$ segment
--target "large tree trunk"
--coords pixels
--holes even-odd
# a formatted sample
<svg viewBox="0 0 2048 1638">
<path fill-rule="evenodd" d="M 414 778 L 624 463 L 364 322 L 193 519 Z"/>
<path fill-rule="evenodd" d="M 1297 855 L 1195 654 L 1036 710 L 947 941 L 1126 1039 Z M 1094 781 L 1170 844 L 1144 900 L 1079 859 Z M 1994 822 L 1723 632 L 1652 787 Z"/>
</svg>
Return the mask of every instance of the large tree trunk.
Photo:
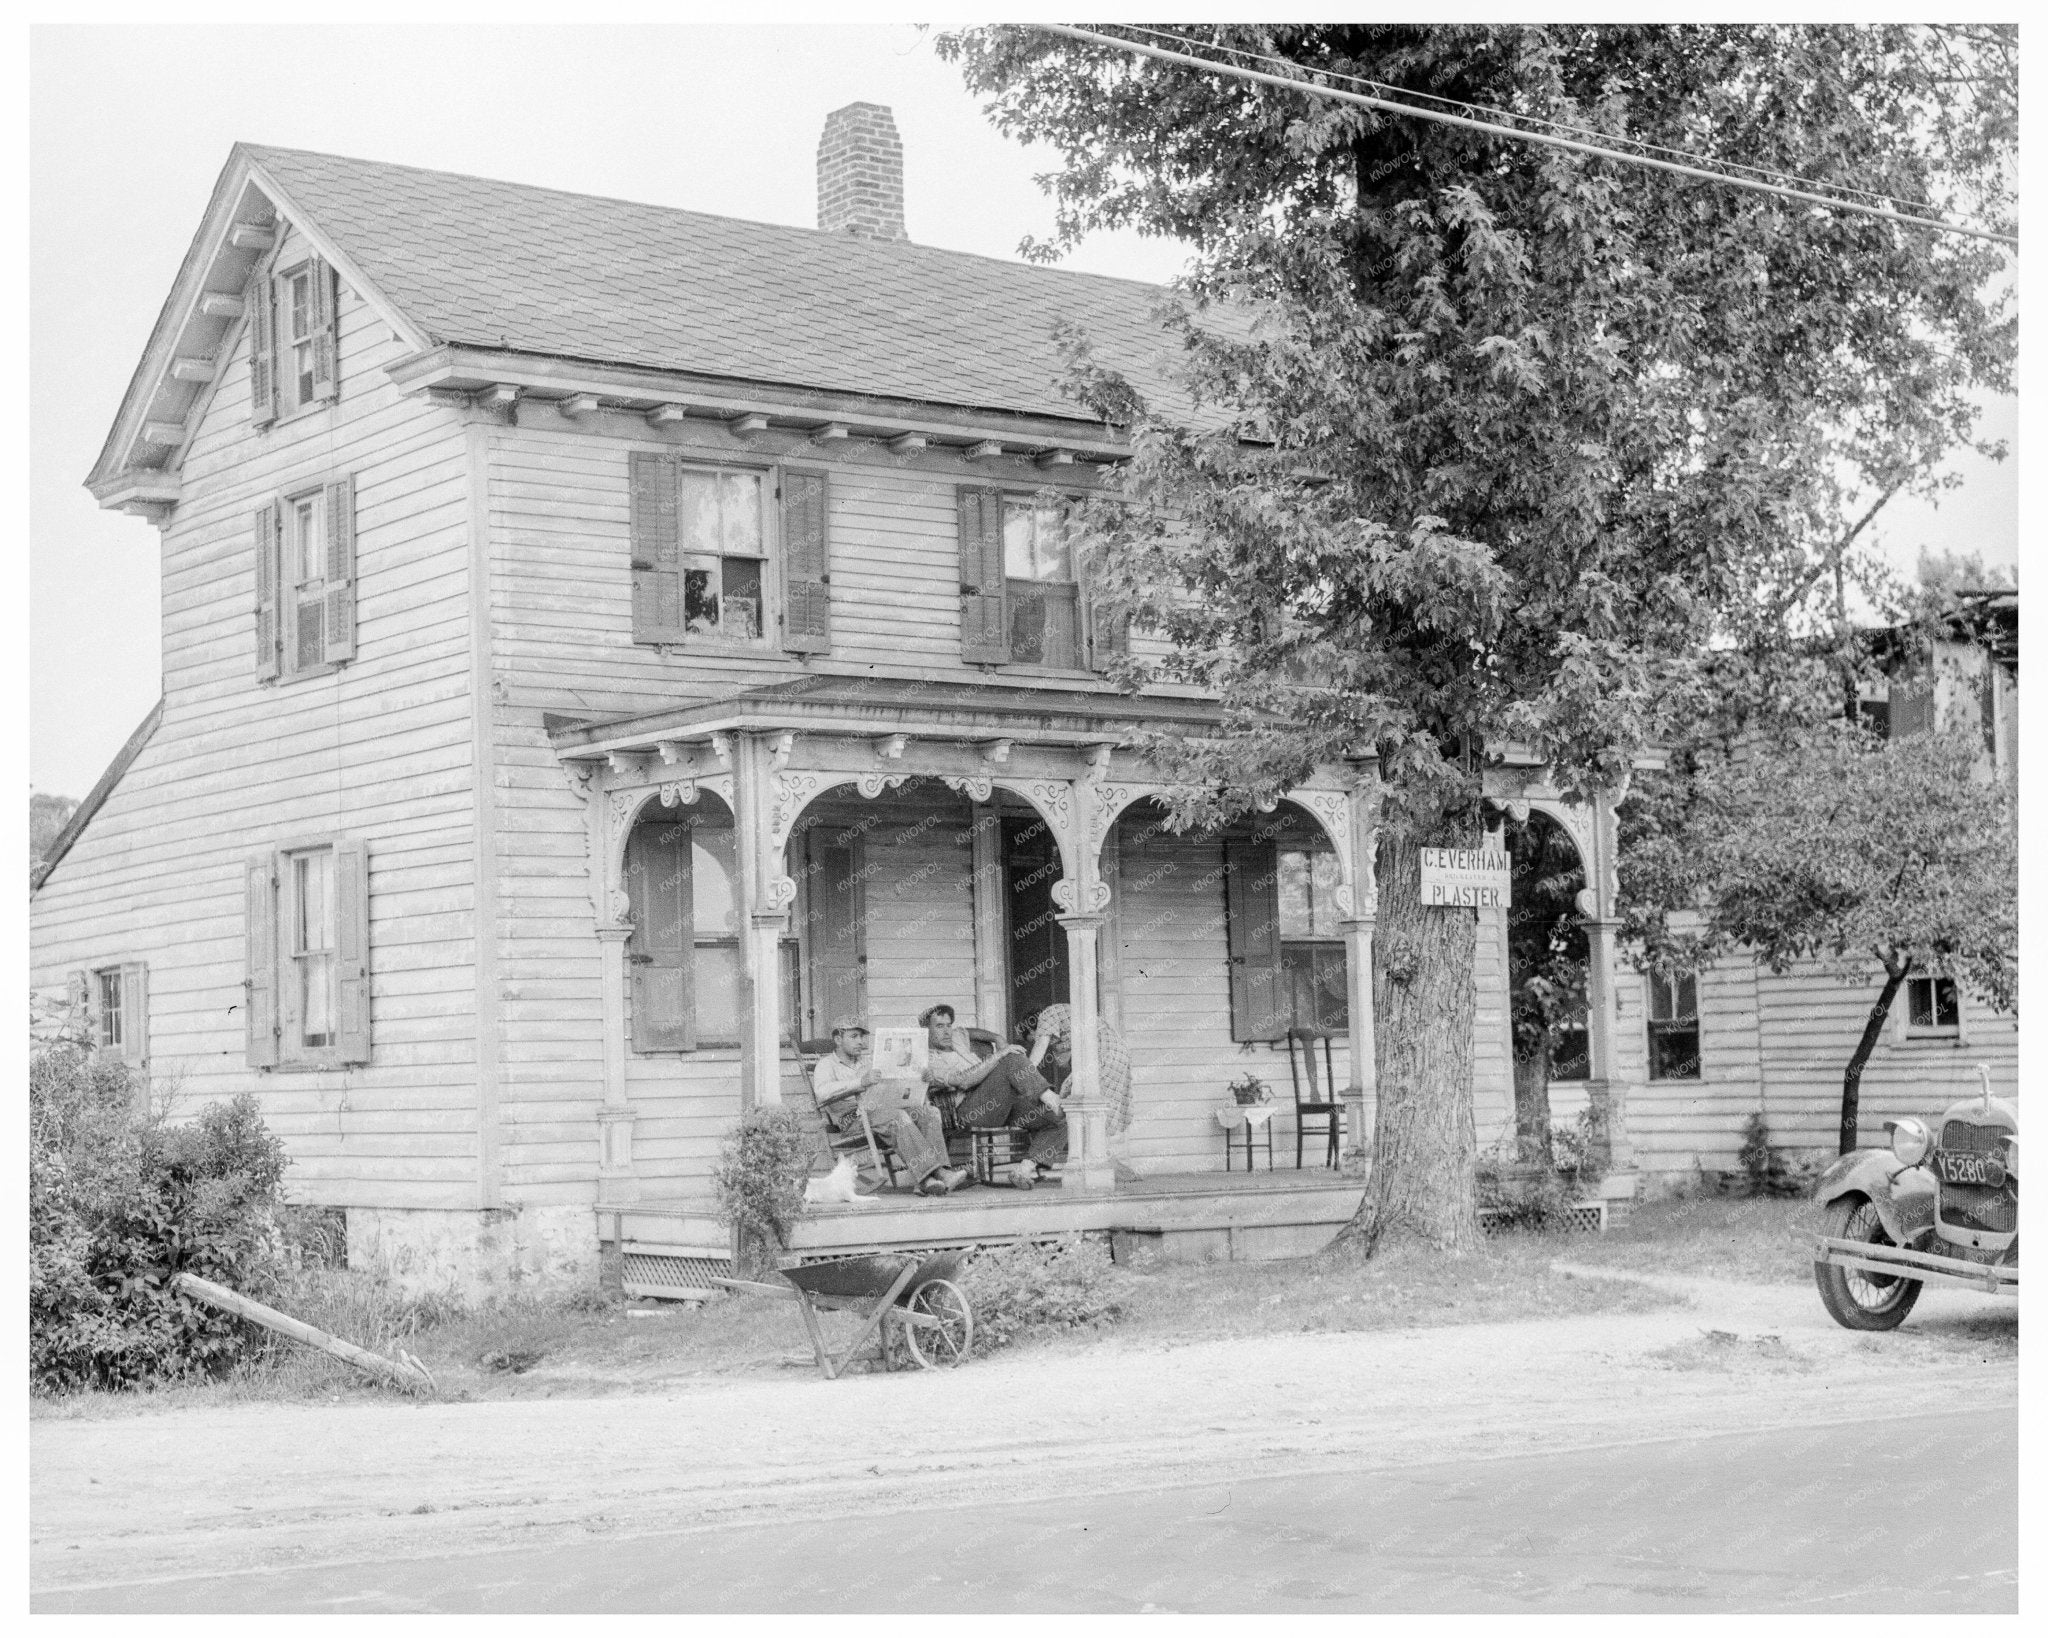
<svg viewBox="0 0 2048 1638">
<path fill-rule="evenodd" d="M 1377 1097 L 1370 1177 L 1360 1206 L 1327 1250 L 1370 1257 L 1388 1236 L 1413 1236 L 1440 1250 L 1464 1253 L 1480 1245 L 1475 1192 L 1476 1141 L 1472 1099 L 1476 911 L 1422 907 L 1420 896 L 1418 835 L 1391 827 L 1382 832 L 1378 855 L 1378 913 L 1373 985 L 1377 1049 Z M 1476 834 L 1439 838 L 1448 845 L 1477 845 Z"/>
<path fill-rule="evenodd" d="M 1551 1108 L 1548 1094 L 1551 1066 L 1551 1045 L 1547 1030 L 1535 1051 L 1526 1059 L 1516 1058 L 1513 1067 L 1518 1160 L 1552 1166 L 1554 1162 L 1551 1133 Z"/>
<path fill-rule="evenodd" d="M 1910 961 L 1886 965 L 1886 981 L 1870 1012 L 1860 1039 L 1845 1070 L 1838 1136 L 1838 1153 L 1846 1155 L 1858 1147 L 1860 1084 L 1862 1072 L 1880 1037 L 1896 995 L 1911 969 Z"/>
</svg>

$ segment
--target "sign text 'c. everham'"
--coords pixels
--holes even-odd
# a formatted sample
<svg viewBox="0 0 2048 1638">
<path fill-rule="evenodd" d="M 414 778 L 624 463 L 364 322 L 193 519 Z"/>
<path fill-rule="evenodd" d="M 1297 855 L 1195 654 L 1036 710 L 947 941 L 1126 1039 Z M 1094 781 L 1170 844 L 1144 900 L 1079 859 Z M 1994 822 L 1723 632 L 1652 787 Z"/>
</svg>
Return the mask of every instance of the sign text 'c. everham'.
<svg viewBox="0 0 2048 1638">
<path fill-rule="evenodd" d="M 1446 848 L 1424 847 L 1419 850 L 1421 863 L 1421 899 L 1424 907 L 1505 908 L 1510 900 L 1511 863 L 1507 851 L 1495 848 Z"/>
</svg>

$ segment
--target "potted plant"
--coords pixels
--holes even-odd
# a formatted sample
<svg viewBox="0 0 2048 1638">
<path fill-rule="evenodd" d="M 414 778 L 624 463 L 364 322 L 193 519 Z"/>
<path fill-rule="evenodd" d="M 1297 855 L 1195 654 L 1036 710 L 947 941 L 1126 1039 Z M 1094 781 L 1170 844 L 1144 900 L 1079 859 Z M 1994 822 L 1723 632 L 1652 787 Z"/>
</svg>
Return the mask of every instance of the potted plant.
<svg viewBox="0 0 2048 1638">
<path fill-rule="evenodd" d="M 1270 1087 L 1260 1078 L 1249 1070 L 1239 1074 L 1229 1085 L 1228 1089 L 1238 1106 L 1257 1106 L 1272 1102 L 1273 1095 Z"/>
</svg>

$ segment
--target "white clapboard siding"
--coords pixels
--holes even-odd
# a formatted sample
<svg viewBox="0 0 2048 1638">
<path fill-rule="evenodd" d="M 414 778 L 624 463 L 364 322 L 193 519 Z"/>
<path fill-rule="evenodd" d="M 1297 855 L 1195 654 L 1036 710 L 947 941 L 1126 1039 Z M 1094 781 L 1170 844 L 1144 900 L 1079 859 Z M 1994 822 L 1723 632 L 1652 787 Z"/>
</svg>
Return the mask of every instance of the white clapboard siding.
<svg viewBox="0 0 2048 1638">
<path fill-rule="evenodd" d="M 469 699 L 464 439 L 453 414 L 398 394 L 383 371 L 401 352 L 381 321 L 346 287 L 339 304 L 341 399 L 260 433 L 249 426 L 246 344 L 238 341 L 184 457 L 181 503 L 161 538 L 164 712 L 156 733 L 32 902 L 32 984 L 60 994 L 67 971 L 125 959 L 149 963 L 151 1074 L 174 1087 L 181 1110 L 249 1089 L 292 1156 L 286 1187 L 299 1200 L 357 1205 L 469 1206 L 477 1201 Z M 369 845 L 372 1064 L 344 1071 L 256 1072 L 244 1064 L 244 860 L 283 841 L 331 833 L 360 837 Z M 356 479 L 358 657 L 338 672 L 263 686 L 254 677 L 252 511 L 275 493 L 349 473 Z"/>
<path fill-rule="evenodd" d="M 1121 827 L 1118 979 L 1125 1040 L 1132 1060 L 1133 1114 L 1125 1160 L 1139 1173 L 1223 1170 L 1225 1153 L 1214 1110 L 1230 1100 L 1226 1088 L 1238 1073 L 1251 1068 L 1269 1083 L 1283 1106 L 1273 1123 L 1275 1159 L 1291 1164 L 1296 1137 L 1287 1053 L 1266 1044 L 1242 1045 L 1231 1040 L 1221 843 L 1213 839 L 1144 833 L 1140 825 Z M 1340 1041 L 1333 1056 L 1339 1087 L 1349 1083 L 1348 1052 Z M 1319 1156 L 1318 1140 L 1310 1139 L 1306 1160 Z"/>
</svg>

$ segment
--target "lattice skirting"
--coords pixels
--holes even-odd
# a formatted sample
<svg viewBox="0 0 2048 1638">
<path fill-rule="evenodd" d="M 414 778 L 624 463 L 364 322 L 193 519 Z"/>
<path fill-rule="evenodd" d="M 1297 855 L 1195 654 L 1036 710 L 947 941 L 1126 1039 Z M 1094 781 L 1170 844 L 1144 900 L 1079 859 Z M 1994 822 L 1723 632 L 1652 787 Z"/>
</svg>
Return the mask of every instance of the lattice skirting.
<svg viewBox="0 0 2048 1638">
<path fill-rule="evenodd" d="M 1616 1225 L 1626 1219 L 1618 1214 L 1610 1219 L 1610 1208 L 1622 1203 L 1597 1200 L 1571 1203 L 1548 1227 L 1550 1232 L 1567 1233 L 1603 1233 L 1612 1224 Z M 1479 1213 L 1480 1225 L 1483 1233 L 1488 1236 L 1515 1231 L 1505 1212 L 1482 1208 Z"/>
<path fill-rule="evenodd" d="M 710 1279 L 728 1277 L 732 1272 L 730 1255 L 707 1253 L 700 1255 L 679 1255 L 630 1250 L 623 1253 L 623 1291 L 627 1297 L 710 1298 L 721 1294 L 719 1288 L 709 1285 Z"/>
</svg>

